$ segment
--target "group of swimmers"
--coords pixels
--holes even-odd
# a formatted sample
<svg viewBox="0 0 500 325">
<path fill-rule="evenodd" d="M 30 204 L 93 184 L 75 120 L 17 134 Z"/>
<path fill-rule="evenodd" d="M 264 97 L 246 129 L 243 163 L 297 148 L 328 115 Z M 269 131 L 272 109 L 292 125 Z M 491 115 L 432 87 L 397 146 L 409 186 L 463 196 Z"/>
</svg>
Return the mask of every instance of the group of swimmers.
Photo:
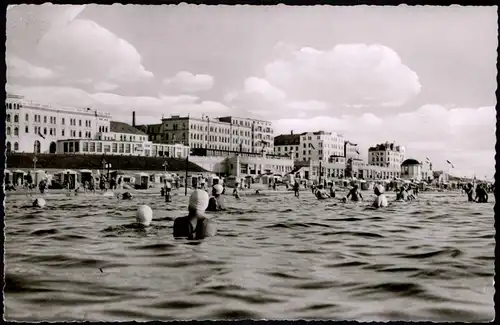
<svg viewBox="0 0 500 325">
<path fill-rule="evenodd" d="M 475 198 L 474 195 L 474 188 L 472 183 L 469 183 L 464 186 L 464 190 L 468 197 L 468 201 L 470 202 L 483 203 L 487 203 L 488 201 L 488 190 L 486 186 L 488 185 L 484 184 L 478 184 L 476 187 L 475 194 Z"/>
</svg>

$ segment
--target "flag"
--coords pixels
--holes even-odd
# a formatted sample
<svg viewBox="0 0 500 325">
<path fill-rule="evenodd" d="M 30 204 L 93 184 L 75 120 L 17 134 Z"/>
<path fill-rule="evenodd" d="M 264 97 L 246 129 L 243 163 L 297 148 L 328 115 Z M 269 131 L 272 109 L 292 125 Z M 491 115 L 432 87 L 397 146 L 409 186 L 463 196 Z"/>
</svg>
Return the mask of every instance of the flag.
<svg viewBox="0 0 500 325">
<path fill-rule="evenodd" d="M 426 162 L 429 163 L 432 161 L 427 157 L 426 158 Z"/>
<path fill-rule="evenodd" d="M 355 152 L 359 155 L 360 154 L 357 148 L 356 147 Z"/>
<path fill-rule="evenodd" d="M 44 139 L 46 138 L 40 133 L 42 132 L 38 131 L 38 135 Z"/>
<path fill-rule="evenodd" d="M 309 142 L 309 147 L 315 149 L 315 147 L 310 143 Z"/>
<path fill-rule="evenodd" d="M 449 164 L 450 164 L 451 167 L 454 168 L 454 165 L 448 160 L 445 161 Z"/>
</svg>

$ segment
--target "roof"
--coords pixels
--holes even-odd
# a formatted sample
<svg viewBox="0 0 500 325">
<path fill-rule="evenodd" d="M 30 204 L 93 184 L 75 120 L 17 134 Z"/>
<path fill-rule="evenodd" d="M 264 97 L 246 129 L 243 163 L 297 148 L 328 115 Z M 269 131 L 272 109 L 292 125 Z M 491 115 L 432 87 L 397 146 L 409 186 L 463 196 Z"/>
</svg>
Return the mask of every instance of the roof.
<svg viewBox="0 0 500 325">
<path fill-rule="evenodd" d="M 110 121 L 110 132 L 121 133 L 133 134 L 138 135 L 147 135 L 147 134 L 132 126 L 126 123 L 122 122 L 114 121 Z"/>
<path fill-rule="evenodd" d="M 377 144 L 376 146 L 372 147 L 369 148 L 368 151 L 387 151 L 385 150 L 394 151 L 401 151 L 401 147 L 393 143 L 386 142 L 386 143 Z"/>
<path fill-rule="evenodd" d="M 420 165 L 421 163 L 415 159 L 413 159 L 409 158 L 411 159 L 406 159 L 406 160 L 402 162 L 401 166 L 410 165 Z"/>
<path fill-rule="evenodd" d="M 301 134 L 284 134 L 274 137 L 274 146 L 287 145 L 299 145 L 300 143 L 300 138 Z"/>
</svg>

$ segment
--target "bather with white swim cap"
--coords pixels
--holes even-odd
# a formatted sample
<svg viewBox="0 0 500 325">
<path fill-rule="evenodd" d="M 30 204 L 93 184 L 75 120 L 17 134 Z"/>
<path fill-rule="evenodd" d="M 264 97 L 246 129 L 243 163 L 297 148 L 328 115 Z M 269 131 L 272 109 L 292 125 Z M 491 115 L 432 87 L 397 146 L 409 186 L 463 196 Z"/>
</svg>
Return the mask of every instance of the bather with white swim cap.
<svg viewBox="0 0 500 325">
<path fill-rule="evenodd" d="M 222 194 L 224 190 L 223 186 L 219 184 L 217 184 L 213 186 L 212 193 L 213 197 L 210 198 L 209 203 L 207 209 L 207 211 L 216 211 L 225 210 L 225 202 L 224 198 Z"/>
<path fill-rule="evenodd" d="M 188 207 L 188 216 L 176 218 L 174 222 L 173 231 L 173 236 L 177 238 L 185 238 L 193 240 L 202 239 L 206 237 L 215 236 L 216 230 L 214 222 L 204 216 L 204 213 L 208 206 L 209 198 L 207 191 L 197 189 L 193 191 L 189 198 Z"/>
<path fill-rule="evenodd" d="M 377 196 L 373 204 L 373 207 L 378 208 L 383 207 L 387 207 L 388 205 L 387 197 L 383 194 L 385 192 L 385 188 L 381 185 L 375 185 L 374 190 L 375 195 Z"/>
<path fill-rule="evenodd" d="M 145 226 L 149 226 L 151 224 L 153 215 L 152 209 L 148 206 L 146 205 L 143 205 L 139 206 L 136 212 L 136 222 Z"/>
<path fill-rule="evenodd" d="M 41 198 L 36 198 L 38 199 L 35 199 L 33 203 L 33 207 L 37 207 L 42 208 L 46 205 L 46 203 L 45 199 Z"/>
</svg>

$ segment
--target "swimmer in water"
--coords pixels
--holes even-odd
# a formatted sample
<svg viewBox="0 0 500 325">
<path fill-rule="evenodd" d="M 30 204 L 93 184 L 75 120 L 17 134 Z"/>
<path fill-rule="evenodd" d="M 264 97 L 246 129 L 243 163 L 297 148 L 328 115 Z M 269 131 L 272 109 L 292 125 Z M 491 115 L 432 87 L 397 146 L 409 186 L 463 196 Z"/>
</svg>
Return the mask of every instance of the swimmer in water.
<svg viewBox="0 0 500 325">
<path fill-rule="evenodd" d="M 385 190 L 383 186 L 381 185 L 376 185 L 374 188 L 374 194 L 377 196 L 374 202 L 373 203 L 373 207 L 378 208 L 382 207 L 386 207 L 388 206 L 388 202 L 386 196 L 383 194 Z"/>
<path fill-rule="evenodd" d="M 336 196 L 335 185 L 336 184 L 332 182 L 329 189 L 330 195 L 331 198 L 335 198 Z"/>
<path fill-rule="evenodd" d="M 192 240 L 197 240 L 216 235 L 216 227 L 214 222 L 204 216 L 204 213 L 208 207 L 209 197 L 207 191 L 198 190 L 194 190 L 189 199 L 188 210 L 189 214 L 185 217 L 180 217 L 175 219 L 173 229 L 173 234 L 174 238 L 186 238 Z"/>
<path fill-rule="evenodd" d="M 470 202 L 474 202 L 475 201 L 473 195 L 474 197 L 474 189 L 472 184 L 470 183 L 469 183 L 465 186 L 464 190 L 468 197 L 468 201 Z"/>
<path fill-rule="evenodd" d="M 226 210 L 224 197 L 222 195 L 223 188 L 221 184 L 217 184 L 212 187 L 212 193 L 213 197 L 210 198 L 209 203 L 207 209 L 207 211 L 217 211 Z"/>
<path fill-rule="evenodd" d="M 480 203 L 487 203 L 488 201 L 488 196 L 487 192 L 482 184 L 478 184 L 476 188 L 476 195 L 475 202 Z"/>
<path fill-rule="evenodd" d="M 362 194 L 361 193 L 358 188 L 358 185 L 354 185 L 352 189 L 349 192 L 346 197 L 347 200 L 350 196 L 351 198 L 351 200 L 355 202 L 359 201 L 360 199 L 363 200 Z"/>
<path fill-rule="evenodd" d="M 324 185 L 320 184 L 317 189 L 315 193 L 315 197 L 316 195 L 317 199 L 321 199 L 319 200 L 330 198 L 330 196 L 323 187 L 323 186 Z"/>
<path fill-rule="evenodd" d="M 129 192 L 124 192 L 122 195 L 122 199 L 125 200 L 131 200 L 133 197 L 131 193 Z"/>
<path fill-rule="evenodd" d="M 409 201 L 410 199 L 408 193 L 406 189 L 406 186 L 402 186 L 400 189 L 400 191 L 397 195 L 396 200 L 399 201 Z"/>
<path fill-rule="evenodd" d="M 235 186 L 233 191 L 233 195 L 236 199 L 240 199 L 238 187 L 239 187 L 239 183 L 237 182 L 236 181 Z"/>
</svg>

